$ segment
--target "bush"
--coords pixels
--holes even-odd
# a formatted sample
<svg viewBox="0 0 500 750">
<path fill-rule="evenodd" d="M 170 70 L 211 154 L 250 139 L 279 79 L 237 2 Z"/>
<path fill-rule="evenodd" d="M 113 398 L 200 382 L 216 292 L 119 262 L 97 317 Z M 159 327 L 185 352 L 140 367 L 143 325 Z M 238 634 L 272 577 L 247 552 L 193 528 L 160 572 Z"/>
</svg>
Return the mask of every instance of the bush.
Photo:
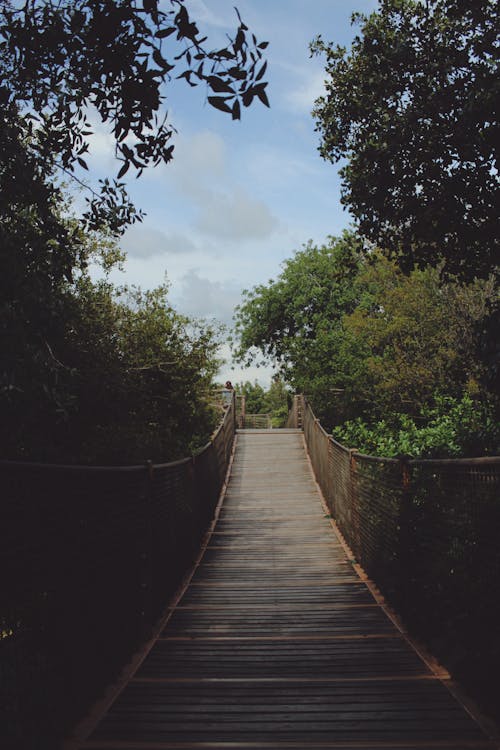
<svg viewBox="0 0 500 750">
<path fill-rule="evenodd" d="M 421 409 L 420 417 L 414 418 L 406 414 L 394 413 L 384 420 L 368 423 L 359 418 L 346 422 L 332 431 L 333 437 L 340 442 L 367 454 L 390 457 L 404 455 L 421 458 L 468 457 L 500 453 L 500 424 L 495 419 L 492 405 L 487 402 L 475 402 L 469 394 L 464 394 L 461 399 L 444 396 L 436 396 L 434 406 Z"/>
</svg>

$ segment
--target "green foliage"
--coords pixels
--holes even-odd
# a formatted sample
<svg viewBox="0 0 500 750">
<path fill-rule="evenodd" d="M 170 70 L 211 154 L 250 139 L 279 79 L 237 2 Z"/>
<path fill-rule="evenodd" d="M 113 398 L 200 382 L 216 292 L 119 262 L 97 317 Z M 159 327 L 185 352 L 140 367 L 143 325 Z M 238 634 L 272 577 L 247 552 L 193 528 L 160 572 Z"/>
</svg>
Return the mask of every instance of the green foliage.
<svg viewBox="0 0 500 750">
<path fill-rule="evenodd" d="M 245 301 L 237 308 L 235 329 L 238 342 L 235 348 L 235 357 L 245 364 L 272 360 L 278 367 L 281 378 L 297 392 L 304 392 L 324 404 L 328 397 L 329 389 L 337 384 L 336 367 L 332 359 L 341 331 L 342 314 L 355 308 L 355 297 L 353 283 L 362 262 L 362 244 L 356 235 L 347 232 L 340 238 L 329 238 L 329 243 L 317 248 L 310 243 L 283 264 L 283 271 L 275 281 L 271 280 L 269 285 L 261 285 L 246 293 Z"/>
<path fill-rule="evenodd" d="M 485 367 L 478 358 L 476 326 L 495 304 L 495 286 L 493 280 L 477 281 L 471 284 L 443 283 L 436 269 L 415 270 L 406 277 L 394 263 L 376 254 L 358 276 L 354 284 L 359 299 L 355 311 L 343 317 L 344 335 L 339 352 L 346 378 L 346 397 L 354 399 L 365 414 L 382 416 L 388 411 L 418 414 L 420 409 L 433 402 L 435 392 L 457 396 L 466 388 L 478 391 L 485 374 Z"/>
<path fill-rule="evenodd" d="M 202 82 L 212 94 L 208 103 L 239 119 L 242 105 L 247 107 L 255 97 L 267 105 L 262 55 L 267 43 L 259 44 L 238 15 L 238 28 L 223 49 L 209 49 L 183 3 L 169 0 L 160 7 L 157 0 L 113 0 L 104 3 L 99 0 L 33 0 L 24 4 L 6 1 L 0 7 L 0 254 L 3 269 L 0 281 L 0 447 L 5 457 L 65 461 L 114 461 L 166 459 L 189 449 L 187 434 L 204 440 L 214 422 L 202 396 L 215 369 L 215 332 L 183 320 L 168 306 L 163 291 L 121 293 L 121 303 L 111 285 L 92 285 L 85 274 L 90 258 L 97 258 L 107 271 L 122 257 L 113 238 L 142 216 L 128 199 L 122 178 L 131 166 L 139 177 L 144 168 L 171 161 L 173 130 L 161 113 L 173 75 L 193 86 Z M 105 177 L 97 187 L 90 176 L 86 211 L 80 219 L 69 219 L 63 178 L 82 184 L 78 176 L 91 147 L 93 129 L 90 119 L 95 116 L 111 131 L 119 164 L 116 178 Z"/>
<path fill-rule="evenodd" d="M 278 376 L 273 378 L 269 389 L 266 394 L 266 398 L 273 428 L 277 428 L 284 427 L 288 418 L 289 404 L 291 397 L 290 392 L 281 378 Z"/>
<path fill-rule="evenodd" d="M 238 383 L 236 383 L 235 389 L 238 395 L 242 395 L 245 396 L 245 404 L 246 412 L 250 414 L 264 414 L 268 413 L 265 390 L 256 380 L 253 384 L 249 381 Z"/>
<path fill-rule="evenodd" d="M 417 417 L 441 395 L 459 398 L 465 392 L 482 399 L 493 393 L 491 357 L 483 359 L 480 329 L 489 327 L 498 310 L 497 288 L 493 277 L 468 284 L 449 281 L 444 283 L 437 269 L 417 269 L 407 275 L 377 250 L 363 253 L 359 239 L 354 235 L 346 235 L 340 240 L 331 239 L 328 246 L 317 248 L 310 245 L 284 264 L 284 270 L 275 282 L 254 288 L 237 311 L 238 356 L 247 363 L 260 354 L 278 363 L 282 377 L 297 392 L 305 393 L 325 426 L 330 427 L 360 417 L 365 421 L 376 422 L 393 413 Z"/>
<path fill-rule="evenodd" d="M 57 394 L 58 409 L 54 409 L 51 399 L 39 398 L 38 389 L 30 379 L 11 395 L 9 407 L 4 403 L 2 426 L 0 434 L 2 453 L 5 457 L 63 462 L 124 464 L 149 460 L 164 461 L 179 458 L 206 441 L 214 427 L 217 417 L 206 396 L 219 363 L 216 356 L 218 343 L 216 331 L 177 314 L 168 304 L 165 287 L 145 292 L 135 288 L 115 288 L 107 282 L 93 283 L 83 275 L 65 297 L 64 320 L 57 340 L 52 340 L 50 350 Z"/>
<path fill-rule="evenodd" d="M 286 422 L 289 408 L 288 403 L 290 393 L 281 378 L 275 376 L 267 392 L 256 380 L 253 384 L 249 381 L 236 384 L 236 392 L 240 395 L 245 395 L 245 409 L 247 414 L 270 414 L 273 428 L 283 427 Z"/>
<path fill-rule="evenodd" d="M 42 174 L 51 174 L 55 168 L 71 175 L 80 168 L 88 169 L 85 159 L 90 150 L 92 130 L 88 112 L 94 111 L 112 133 L 120 166 L 116 178 L 101 180 L 89 199 L 85 217 L 87 226 L 96 229 L 106 224 L 116 233 L 140 217 L 128 199 L 121 179 L 131 166 L 139 176 L 146 167 L 170 162 L 174 148 L 171 142 L 174 130 L 160 110 L 165 105 L 165 89 L 174 76 L 194 87 L 201 83 L 215 95 L 206 97 L 210 105 L 239 119 L 242 105 L 246 107 L 256 98 L 268 106 L 263 77 L 266 67 L 261 58 L 267 43 L 259 43 L 238 16 L 239 24 L 233 38 L 221 49 L 209 49 L 182 1 L 169 0 L 160 7 L 158 0 L 116 0 L 104 3 L 97 0 L 63 0 L 55 4 L 49 0 L 33 0 L 22 5 L 6 1 L 0 10 L 0 104 L 8 125 L 15 124 L 29 158 L 35 160 Z M 30 182 L 32 176 L 27 165 L 18 175 L 18 180 Z M 0 150 L 1 163 L 10 155 Z M 36 189 L 36 174 L 31 189 Z"/>
<path fill-rule="evenodd" d="M 434 405 L 422 409 L 418 425 L 416 419 L 402 413 L 391 414 L 385 419 L 370 424 L 359 418 L 355 419 L 333 429 L 332 434 L 335 439 L 347 446 L 356 448 L 364 454 L 392 457 L 404 455 L 416 458 L 472 457 L 500 453 L 500 423 L 495 420 L 491 404 L 476 402 L 467 393 L 460 398 L 437 396 Z"/>
<path fill-rule="evenodd" d="M 497 264 L 500 254 L 497 223 L 498 209 L 498 174 L 495 166 L 499 116 L 496 109 L 500 86 L 497 67 L 498 6 L 490 0 L 426 0 L 381 0 L 379 10 L 368 16 L 355 15 L 361 29 L 350 50 L 316 39 L 311 51 L 325 56 L 326 93 L 316 101 L 314 113 L 321 138 L 320 154 L 329 161 L 348 160 L 341 169 L 343 201 L 357 219 L 362 234 L 397 259 L 406 272 L 411 271 L 415 263 L 436 265 L 443 259 L 445 271 L 469 280 L 477 276 L 486 278 Z"/>
</svg>

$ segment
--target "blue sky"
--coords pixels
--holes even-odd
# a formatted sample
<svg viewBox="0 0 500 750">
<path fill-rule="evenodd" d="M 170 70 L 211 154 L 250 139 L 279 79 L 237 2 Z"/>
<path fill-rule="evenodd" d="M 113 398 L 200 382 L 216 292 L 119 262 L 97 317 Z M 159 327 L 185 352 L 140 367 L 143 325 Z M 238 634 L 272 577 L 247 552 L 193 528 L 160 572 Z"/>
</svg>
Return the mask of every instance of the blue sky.
<svg viewBox="0 0 500 750">
<path fill-rule="evenodd" d="M 122 240 L 127 257 L 123 273 L 114 272 L 112 279 L 118 283 L 134 283 L 148 289 L 168 279 L 171 286 L 170 299 L 178 311 L 192 316 L 214 318 L 231 326 L 234 307 L 241 301 L 241 290 L 277 277 L 281 262 L 310 239 L 320 243 L 349 225 L 350 217 L 340 206 L 340 186 L 336 167 L 322 160 L 317 151 L 319 141 L 310 112 L 315 98 L 321 94 L 324 76 L 322 60 L 309 57 L 309 42 L 320 33 L 325 40 L 348 45 L 358 29 L 350 24 L 350 17 L 353 11 L 368 13 L 377 8 L 376 0 L 188 0 L 186 4 L 201 28 L 216 45 L 238 25 L 233 5 L 260 41 L 267 41 L 269 110 L 258 102 L 243 111 L 241 123 L 207 106 L 204 88 L 190 89 L 181 80 L 168 89 L 167 109 L 176 130 L 174 160 L 169 166 L 146 171 L 139 180 L 129 179 L 128 186 L 134 202 L 148 214 L 143 223 L 130 229 Z M 115 171 L 111 138 L 101 127 L 93 139 L 91 164 L 111 173 Z M 221 373 L 221 379 L 257 379 L 266 386 L 271 370 L 242 370 L 228 362 Z"/>
</svg>

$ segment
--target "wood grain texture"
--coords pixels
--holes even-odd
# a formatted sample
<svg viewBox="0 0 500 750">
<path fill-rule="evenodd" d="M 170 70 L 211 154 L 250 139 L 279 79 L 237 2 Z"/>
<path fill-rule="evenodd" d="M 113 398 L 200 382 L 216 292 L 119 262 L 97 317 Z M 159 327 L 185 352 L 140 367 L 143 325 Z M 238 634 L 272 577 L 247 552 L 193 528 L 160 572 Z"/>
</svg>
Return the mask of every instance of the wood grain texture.
<svg viewBox="0 0 500 750">
<path fill-rule="evenodd" d="M 325 513 L 305 453 L 301 434 L 296 431 L 240 431 L 233 467 L 218 524 L 192 582 L 146 659 L 84 744 L 81 750 L 137 750 L 258 748 L 262 750 L 308 748 L 415 750 L 422 748 L 464 750 L 494 746 L 393 625 L 354 570 Z"/>
</svg>

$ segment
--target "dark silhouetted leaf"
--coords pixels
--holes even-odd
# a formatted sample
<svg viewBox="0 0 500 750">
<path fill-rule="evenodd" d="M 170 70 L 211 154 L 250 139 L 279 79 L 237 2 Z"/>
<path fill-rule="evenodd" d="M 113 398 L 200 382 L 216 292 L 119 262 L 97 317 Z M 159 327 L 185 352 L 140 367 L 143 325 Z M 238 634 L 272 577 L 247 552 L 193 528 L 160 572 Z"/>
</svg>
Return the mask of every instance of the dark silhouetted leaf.
<svg viewBox="0 0 500 750">
<path fill-rule="evenodd" d="M 226 99 L 231 97 L 212 97 L 208 96 L 208 101 L 212 106 L 220 110 L 220 111 L 232 114 L 233 112 L 232 108 L 226 103 Z"/>
<path fill-rule="evenodd" d="M 255 79 L 257 81 L 261 80 L 267 68 L 267 61 L 266 61 L 261 68 Z"/>
<path fill-rule="evenodd" d="M 128 171 L 130 164 L 128 161 L 124 163 L 118 173 L 117 178 L 118 179 L 119 179 L 124 176 L 127 171 Z"/>
<path fill-rule="evenodd" d="M 233 105 L 232 112 L 232 119 L 235 120 L 239 120 L 241 117 L 241 107 L 238 99 L 236 99 Z"/>
<path fill-rule="evenodd" d="M 159 30 L 155 33 L 155 37 L 160 39 L 168 37 L 176 31 L 176 27 L 169 27 L 167 28 L 161 29 Z"/>
<path fill-rule="evenodd" d="M 249 89 L 243 93 L 242 98 L 243 103 L 245 107 L 248 107 L 252 103 L 254 96 L 252 89 Z"/>
<path fill-rule="evenodd" d="M 234 94 L 236 93 L 232 87 L 226 82 L 222 79 L 216 76 L 209 76 L 207 80 L 212 90 L 217 93 L 227 93 Z"/>
</svg>

